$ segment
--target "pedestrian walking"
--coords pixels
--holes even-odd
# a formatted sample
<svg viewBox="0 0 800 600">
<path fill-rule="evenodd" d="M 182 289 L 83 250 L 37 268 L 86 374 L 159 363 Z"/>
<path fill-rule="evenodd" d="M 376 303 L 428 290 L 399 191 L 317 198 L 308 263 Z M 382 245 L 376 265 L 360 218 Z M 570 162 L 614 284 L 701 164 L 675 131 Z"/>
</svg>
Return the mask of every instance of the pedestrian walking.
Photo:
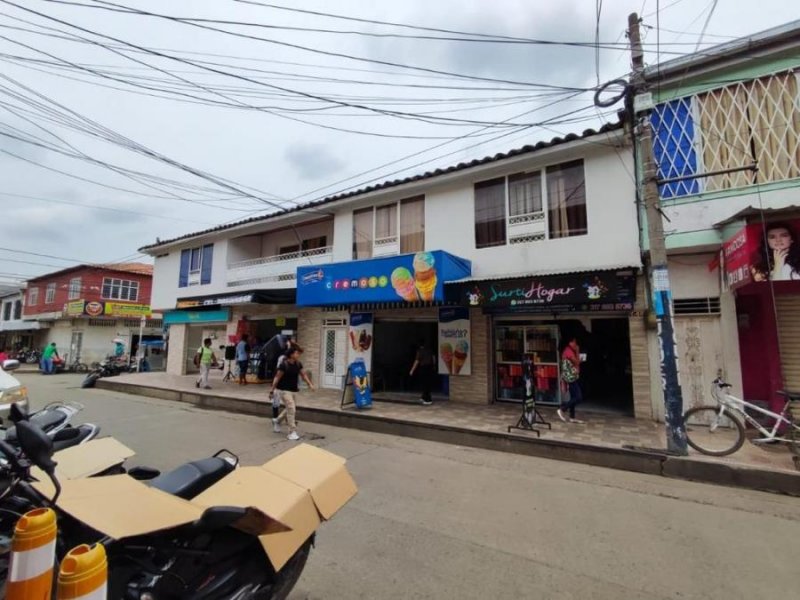
<svg viewBox="0 0 800 600">
<path fill-rule="evenodd" d="M 421 395 L 420 402 L 427 406 L 432 404 L 431 390 L 433 386 L 434 368 L 435 363 L 432 351 L 428 348 L 422 339 L 418 345 L 415 359 L 409 373 L 412 378 L 417 373 L 420 381 L 421 389 Z"/>
<path fill-rule="evenodd" d="M 294 441 L 299 440 L 296 423 L 296 395 L 299 391 L 298 384 L 301 377 L 312 390 L 316 389 L 305 371 L 299 359 L 303 351 L 299 346 L 294 344 L 278 367 L 272 385 L 270 395 L 274 408 L 276 395 L 283 401 L 285 409 L 272 419 L 273 431 L 277 433 L 281 433 L 281 423 L 286 420 L 289 430 L 288 439 Z"/>
<path fill-rule="evenodd" d="M 54 362 L 54 358 L 60 358 L 59 354 L 58 354 L 55 342 L 51 342 L 45 349 L 42 354 L 41 367 L 43 374 L 53 374 L 55 371 Z"/>
<path fill-rule="evenodd" d="M 569 422 L 581 424 L 585 422 L 575 418 L 575 407 L 583 401 L 582 390 L 579 382 L 581 361 L 580 350 L 576 336 L 571 336 L 562 353 L 561 362 L 561 381 L 562 401 L 560 406 L 557 410 L 558 417 L 564 422 Z M 568 412 L 569 417 L 565 416 L 564 412 Z"/>
<path fill-rule="evenodd" d="M 239 372 L 239 385 L 246 385 L 246 378 L 249 362 L 249 356 L 250 348 L 248 342 L 249 337 L 247 333 L 243 333 L 239 341 L 236 346 L 235 356 Z"/>
<path fill-rule="evenodd" d="M 196 383 L 196 387 L 203 387 L 203 389 L 212 389 L 208 382 L 210 369 L 217 364 L 217 360 L 211 345 L 211 339 L 207 338 L 203 340 L 203 345 L 199 348 L 195 356 L 194 361 L 195 365 L 199 367 L 200 375 Z"/>
</svg>

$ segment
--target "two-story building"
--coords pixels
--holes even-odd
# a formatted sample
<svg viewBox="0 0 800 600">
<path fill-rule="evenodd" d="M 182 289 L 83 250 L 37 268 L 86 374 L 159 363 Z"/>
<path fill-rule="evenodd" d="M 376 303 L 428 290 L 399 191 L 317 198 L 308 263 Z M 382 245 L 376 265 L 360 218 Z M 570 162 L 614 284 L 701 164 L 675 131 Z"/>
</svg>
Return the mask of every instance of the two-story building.
<svg viewBox="0 0 800 600">
<path fill-rule="evenodd" d="M 37 325 L 37 330 L 32 346 L 40 348 L 55 341 L 62 357 L 68 355 L 70 361 L 77 359 L 87 364 L 101 360 L 114 351 L 114 339 L 119 339 L 129 352 L 137 346 L 141 331 L 144 341 L 163 340 L 162 320 L 153 317 L 150 305 L 152 282 L 152 265 L 140 263 L 120 263 L 116 264 L 78 265 L 30 279 L 24 293 L 23 318 L 26 322 Z"/>
<path fill-rule="evenodd" d="M 39 322 L 24 321 L 22 317 L 23 307 L 23 289 L 17 289 L 12 291 L 6 291 L 0 298 L 0 349 L 13 350 L 29 349 L 33 347 L 33 335 L 39 328 Z"/>
<path fill-rule="evenodd" d="M 734 393 L 779 408 L 784 401 L 776 392 L 784 387 L 800 389 L 800 191 L 800 99 L 798 75 L 800 64 L 800 20 L 646 69 L 645 75 L 655 103 L 650 117 L 654 132 L 653 150 L 657 162 L 673 296 L 682 388 L 687 405 L 710 403 L 710 386 L 719 369 L 734 386 Z M 650 341 L 652 353 L 654 396 L 659 396 L 655 334 Z"/>
<path fill-rule="evenodd" d="M 293 209 L 207 230 L 141 248 L 155 258 L 153 307 L 164 312 L 169 329 L 168 371 L 179 375 L 192 371 L 191 358 L 204 336 L 216 338 L 215 346 L 234 342 L 245 330 L 263 343 L 277 332 L 293 330 L 305 352 L 303 361 L 321 386 L 341 390 L 349 361 L 360 356 L 368 363 L 375 394 L 409 394 L 415 391 L 408 374 L 418 344 L 426 344 L 438 355 L 439 393 L 461 403 L 519 402 L 525 393 L 520 364 L 526 355 L 536 363 L 536 396 L 544 403 L 558 403 L 558 355 L 568 337 L 577 336 L 586 355 L 583 378 L 588 404 L 647 418 L 652 417 L 645 321 L 636 300 L 641 297 L 639 229 L 631 148 L 622 125 L 611 125 L 404 179 L 391 181 Z"/>
</svg>

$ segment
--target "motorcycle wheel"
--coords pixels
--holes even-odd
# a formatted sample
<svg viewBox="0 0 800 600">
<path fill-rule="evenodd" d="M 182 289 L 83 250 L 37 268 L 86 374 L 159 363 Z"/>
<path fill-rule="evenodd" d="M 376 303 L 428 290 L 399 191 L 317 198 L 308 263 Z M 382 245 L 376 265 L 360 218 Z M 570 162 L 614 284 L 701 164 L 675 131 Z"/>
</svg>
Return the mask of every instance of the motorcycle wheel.
<svg viewBox="0 0 800 600">
<path fill-rule="evenodd" d="M 38 362 L 38 359 L 34 356 L 28 356 L 25 360 L 26 363 L 29 364 L 34 364 Z"/>
<path fill-rule="evenodd" d="M 83 381 L 81 384 L 81 388 L 85 389 L 94 387 L 96 382 L 100 377 L 100 373 L 90 373 Z"/>
</svg>

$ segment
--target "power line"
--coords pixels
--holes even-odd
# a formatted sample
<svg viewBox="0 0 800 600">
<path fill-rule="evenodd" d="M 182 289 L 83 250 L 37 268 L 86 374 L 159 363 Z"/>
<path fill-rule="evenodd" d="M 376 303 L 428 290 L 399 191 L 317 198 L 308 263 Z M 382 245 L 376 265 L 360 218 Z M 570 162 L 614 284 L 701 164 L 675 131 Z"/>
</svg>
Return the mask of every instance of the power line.
<svg viewBox="0 0 800 600">
<path fill-rule="evenodd" d="M 718 0 L 713 0 L 710 10 L 705 21 L 698 40 L 696 45 L 695 52 L 698 51 L 702 43 L 703 38 L 715 10 L 717 6 Z"/>
</svg>

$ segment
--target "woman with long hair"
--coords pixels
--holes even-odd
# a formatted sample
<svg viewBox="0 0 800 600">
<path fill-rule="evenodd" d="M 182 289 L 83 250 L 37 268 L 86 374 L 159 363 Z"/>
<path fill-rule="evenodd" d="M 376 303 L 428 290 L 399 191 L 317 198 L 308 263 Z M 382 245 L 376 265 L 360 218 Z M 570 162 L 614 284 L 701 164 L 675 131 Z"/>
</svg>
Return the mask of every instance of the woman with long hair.
<svg viewBox="0 0 800 600">
<path fill-rule="evenodd" d="M 753 279 L 759 281 L 800 280 L 800 247 L 797 242 L 797 237 L 791 226 L 787 223 L 775 222 L 766 224 L 766 232 L 759 249 L 754 257 L 751 268 Z"/>
</svg>

